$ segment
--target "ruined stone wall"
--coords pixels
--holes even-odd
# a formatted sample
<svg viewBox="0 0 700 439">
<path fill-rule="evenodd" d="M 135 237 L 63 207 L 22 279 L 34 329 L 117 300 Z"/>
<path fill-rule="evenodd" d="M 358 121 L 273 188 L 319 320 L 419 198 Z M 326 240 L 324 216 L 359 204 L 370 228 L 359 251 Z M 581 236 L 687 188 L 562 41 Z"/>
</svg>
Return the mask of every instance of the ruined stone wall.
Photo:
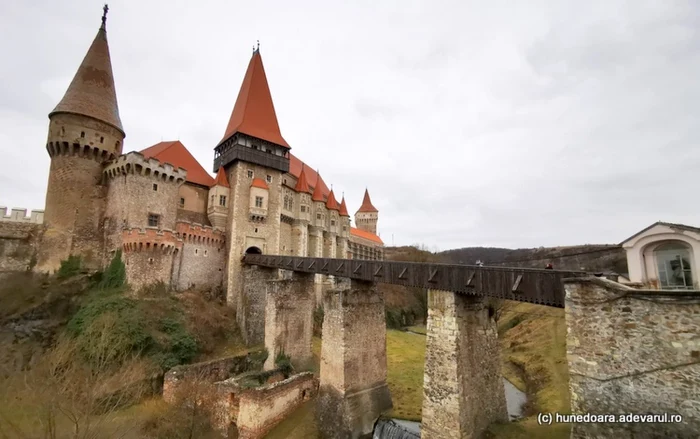
<svg viewBox="0 0 700 439">
<path fill-rule="evenodd" d="M 304 370 L 312 365 L 313 359 L 311 347 L 313 331 L 313 313 L 315 304 L 313 274 L 299 273 L 294 273 L 291 279 L 269 281 L 267 292 L 265 318 L 265 345 L 269 354 L 265 367 L 267 371 L 275 368 L 275 360 L 278 354 L 282 353 L 289 356 L 296 370 Z"/>
<path fill-rule="evenodd" d="M 112 126 L 88 117 L 69 114 L 56 114 L 51 117 L 47 142 L 47 150 L 51 158 L 44 216 L 46 228 L 38 254 L 37 270 L 41 272 L 53 272 L 59 268 L 60 262 L 72 254 L 81 256 L 84 266 L 93 269 L 101 269 L 104 247 L 102 221 L 105 208 L 107 192 L 106 187 L 102 183 L 102 174 L 103 164 L 120 153 L 124 135 Z"/>
<path fill-rule="evenodd" d="M 294 375 L 287 379 L 268 386 L 245 390 L 240 395 L 237 422 L 239 439 L 254 439 L 263 438 L 275 426 L 300 406 L 304 402 L 314 397 L 318 389 L 318 381 L 310 371 Z"/>
<path fill-rule="evenodd" d="M 43 229 L 43 225 L 26 222 L 10 222 L 0 221 L 0 274 L 4 273 L 29 270 L 35 261 L 38 243 L 40 242 L 41 233 Z"/>
<path fill-rule="evenodd" d="M 696 437 L 700 427 L 700 362 L 700 292 L 636 290 L 601 278 L 589 278 L 566 282 L 567 355 L 569 362 L 572 413 L 621 414 L 657 414 L 670 413 L 683 415 L 683 423 L 647 423 L 625 424 L 586 423 L 574 424 L 572 438 L 611 437 L 623 439 L 637 437 Z"/>
<path fill-rule="evenodd" d="M 426 439 L 437 438 L 447 438 L 478 437 L 492 422 L 507 421 L 505 392 L 501 376 L 501 366 L 496 325 L 488 310 L 482 297 L 459 295 L 451 292 L 430 290 L 428 294 L 428 313 L 424 383 L 423 417 L 421 437 Z"/>
<path fill-rule="evenodd" d="M 169 370 L 164 376 L 163 389 L 163 400 L 169 403 L 174 403 L 180 395 L 181 390 L 195 380 L 214 383 L 213 382 L 226 380 L 228 378 L 246 372 L 251 366 L 249 355 L 242 355 L 240 356 L 228 357 L 195 364 L 177 366 Z"/>
<path fill-rule="evenodd" d="M 386 381 L 387 368 L 386 357 L 386 327 L 383 294 L 373 283 L 351 281 L 351 289 L 329 290 L 324 297 L 323 339 L 320 370 L 319 427 L 328 435 L 342 437 L 358 437 L 371 433 L 376 419 L 380 413 L 393 407 Z"/>
</svg>

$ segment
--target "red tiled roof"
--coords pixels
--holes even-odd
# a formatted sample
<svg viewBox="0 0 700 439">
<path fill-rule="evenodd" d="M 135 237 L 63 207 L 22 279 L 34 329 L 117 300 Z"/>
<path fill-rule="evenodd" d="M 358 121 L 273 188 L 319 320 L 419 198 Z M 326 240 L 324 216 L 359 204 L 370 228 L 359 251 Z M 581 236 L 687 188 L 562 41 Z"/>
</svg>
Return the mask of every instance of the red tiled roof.
<svg viewBox="0 0 700 439">
<path fill-rule="evenodd" d="M 255 51 L 250 61 L 227 127 L 222 142 L 237 132 L 243 133 L 285 147 L 290 148 L 282 136 L 279 127 L 261 56 L 259 51 Z"/>
<path fill-rule="evenodd" d="M 335 197 L 332 188 L 329 194 L 328 199 L 326 203 L 326 208 L 330 210 L 339 210 L 339 206 Z"/>
<path fill-rule="evenodd" d="M 167 141 L 161 142 L 139 152 L 147 159 L 152 157 L 163 163 L 170 163 L 176 168 L 181 167 L 187 171 L 186 181 L 208 187 L 213 186 L 214 180 L 180 141 Z"/>
<path fill-rule="evenodd" d="M 317 184 L 314 189 L 312 196 L 312 201 L 317 201 L 324 202 L 324 196 L 321 184 Z M 320 175 L 316 174 L 318 175 L 318 180 L 320 180 Z"/>
<path fill-rule="evenodd" d="M 301 173 L 298 178 L 296 186 L 295 186 L 294 190 L 298 192 L 311 193 L 306 177 L 305 167 L 303 165 L 302 168 Z"/>
<path fill-rule="evenodd" d="M 65 112 L 88 116 L 107 123 L 124 133 L 119 113 L 109 50 L 105 26 L 103 25 L 99 30 L 61 101 L 49 115 Z"/>
<path fill-rule="evenodd" d="M 342 216 L 350 216 L 348 212 L 344 197 L 343 195 L 343 197 L 340 204 L 339 213 Z"/>
<path fill-rule="evenodd" d="M 214 184 L 211 185 L 214 186 L 221 186 L 229 188 L 230 186 L 227 179 L 226 174 L 223 167 L 221 166 L 220 166 L 215 179 Z"/>
<path fill-rule="evenodd" d="M 350 231 L 351 235 L 352 235 L 372 241 L 383 245 L 383 241 L 376 235 L 370 232 L 363 230 L 357 228 L 351 227 Z"/>
<path fill-rule="evenodd" d="M 303 168 L 305 172 L 308 185 L 314 189 L 319 183 L 321 186 L 321 190 L 325 200 L 329 193 L 329 189 L 321 177 L 314 170 L 292 154 L 288 153 L 290 161 L 290 166 L 289 173 L 298 179 Z"/>
<path fill-rule="evenodd" d="M 266 182 L 260 178 L 254 178 L 251 184 L 251 187 L 256 187 L 268 190 L 269 188 Z"/>
<path fill-rule="evenodd" d="M 358 210 L 358 212 L 378 212 L 378 210 L 372 205 L 368 192 L 368 190 L 366 189 L 363 200 L 362 204 Z"/>
</svg>

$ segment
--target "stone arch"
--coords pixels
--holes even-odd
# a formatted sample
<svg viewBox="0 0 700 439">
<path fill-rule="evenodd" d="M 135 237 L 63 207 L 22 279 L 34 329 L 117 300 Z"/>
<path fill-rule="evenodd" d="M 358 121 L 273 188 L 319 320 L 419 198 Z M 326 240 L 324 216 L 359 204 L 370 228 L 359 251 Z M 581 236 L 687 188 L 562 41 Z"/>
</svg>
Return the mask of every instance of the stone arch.
<svg viewBox="0 0 700 439">
<path fill-rule="evenodd" d="M 695 263 L 692 245 L 684 240 L 680 239 L 665 239 L 650 243 L 643 247 L 642 252 L 647 279 L 657 279 L 659 289 L 693 289 L 697 282 L 697 278 L 698 274 L 695 269 Z"/>
<path fill-rule="evenodd" d="M 256 246 L 252 246 L 248 248 L 247 248 L 245 252 L 245 254 L 262 254 L 262 250 L 258 247 Z"/>
</svg>

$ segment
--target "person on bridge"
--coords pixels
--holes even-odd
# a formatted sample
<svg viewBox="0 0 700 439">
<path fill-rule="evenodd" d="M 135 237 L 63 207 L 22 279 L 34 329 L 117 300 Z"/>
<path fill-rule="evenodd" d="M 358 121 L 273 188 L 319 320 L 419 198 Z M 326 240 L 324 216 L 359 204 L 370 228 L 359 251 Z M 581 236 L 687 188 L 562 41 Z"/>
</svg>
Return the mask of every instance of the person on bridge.
<svg viewBox="0 0 700 439">
<path fill-rule="evenodd" d="M 546 269 L 553 269 L 553 265 L 550 263 L 548 263 L 545 268 Z"/>
</svg>

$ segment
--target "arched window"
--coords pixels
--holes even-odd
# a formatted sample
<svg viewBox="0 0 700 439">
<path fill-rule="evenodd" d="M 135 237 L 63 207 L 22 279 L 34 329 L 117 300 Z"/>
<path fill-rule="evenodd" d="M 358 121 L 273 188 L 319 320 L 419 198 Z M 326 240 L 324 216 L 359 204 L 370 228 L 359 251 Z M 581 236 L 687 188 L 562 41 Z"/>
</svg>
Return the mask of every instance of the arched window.
<svg viewBox="0 0 700 439">
<path fill-rule="evenodd" d="M 661 245 L 654 249 L 654 255 L 658 272 L 659 285 L 661 289 L 693 289 L 694 274 L 691 265 L 690 248 L 682 242 L 670 242 Z"/>
</svg>

